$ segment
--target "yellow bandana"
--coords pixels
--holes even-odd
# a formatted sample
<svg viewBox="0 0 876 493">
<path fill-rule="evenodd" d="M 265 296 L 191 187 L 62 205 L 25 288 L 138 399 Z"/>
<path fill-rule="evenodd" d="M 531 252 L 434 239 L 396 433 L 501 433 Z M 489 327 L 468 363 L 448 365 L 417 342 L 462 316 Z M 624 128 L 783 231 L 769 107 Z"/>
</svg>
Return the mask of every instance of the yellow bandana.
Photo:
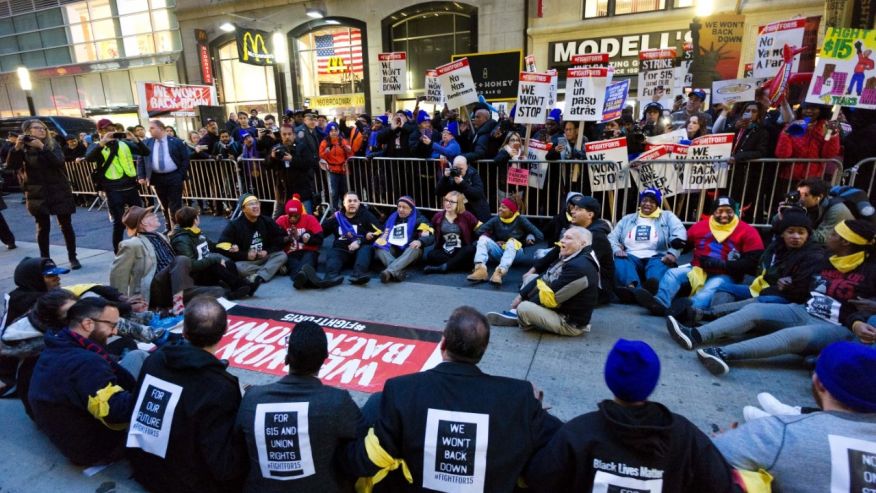
<svg viewBox="0 0 876 493">
<path fill-rule="evenodd" d="M 566 218 L 570 223 L 573 222 L 573 218 L 571 214 L 568 212 L 566 212 Z"/>
<path fill-rule="evenodd" d="M 715 219 L 713 215 L 709 220 L 709 224 L 710 230 L 715 239 L 720 243 L 727 239 L 735 230 L 739 223 L 739 219 L 738 216 L 734 216 L 733 220 L 729 223 L 725 225 L 719 224 Z"/>
<path fill-rule="evenodd" d="M 251 202 L 260 200 L 255 196 L 253 195 L 250 195 L 245 198 L 241 204 L 241 207 L 244 207 Z"/>
<path fill-rule="evenodd" d="M 193 226 L 192 227 L 186 228 L 184 229 L 188 230 L 197 235 L 200 235 L 201 231 L 199 227 Z"/>
<path fill-rule="evenodd" d="M 766 275 L 766 269 L 764 269 L 760 276 L 754 279 L 752 283 L 749 287 L 749 291 L 752 297 L 757 297 L 763 289 L 769 287 L 769 283 L 765 280 L 764 276 Z"/>
<path fill-rule="evenodd" d="M 506 224 L 509 224 L 515 221 L 519 216 L 519 212 L 515 212 L 514 215 L 513 214 L 511 218 L 506 219 L 499 216 L 500 221 Z"/>
<path fill-rule="evenodd" d="M 866 251 L 858 251 L 860 252 L 845 256 L 840 256 L 834 255 L 829 258 L 830 263 L 839 271 L 842 273 L 847 273 L 856 269 L 865 262 L 866 255 Z M 840 229 L 838 225 L 836 229 Z"/>
<path fill-rule="evenodd" d="M 846 223 L 846 221 L 842 221 L 835 226 L 835 230 L 840 237 L 853 244 L 861 246 L 871 245 L 874 243 L 873 239 L 868 240 L 851 230 Z"/>
<path fill-rule="evenodd" d="M 639 217 L 645 218 L 656 219 L 660 217 L 662 210 L 661 208 L 657 208 L 650 214 L 645 215 L 647 214 L 642 213 L 641 208 L 639 210 Z"/>
</svg>

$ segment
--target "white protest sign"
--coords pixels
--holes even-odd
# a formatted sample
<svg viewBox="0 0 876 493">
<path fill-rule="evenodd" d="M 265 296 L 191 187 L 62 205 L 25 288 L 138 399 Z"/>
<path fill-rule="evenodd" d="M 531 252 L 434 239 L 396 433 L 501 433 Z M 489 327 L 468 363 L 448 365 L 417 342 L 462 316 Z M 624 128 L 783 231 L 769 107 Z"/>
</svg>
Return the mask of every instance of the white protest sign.
<svg viewBox="0 0 876 493">
<path fill-rule="evenodd" d="M 515 124 L 544 124 L 550 107 L 547 104 L 549 97 L 551 82 L 551 74 L 546 74 L 522 72 L 520 74 L 516 112 L 514 120 Z"/>
<path fill-rule="evenodd" d="M 165 459 L 172 427 L 175 410 L 184 388 L 146 373 L 132 415 L 126 443 L 127 448 L 139 448 L 146 452 Z"/>
<path fill-rule="evenodd" d="M 676 71 L 675 71 L 676 49 L 661 49 L 643 50 L 639 52 L 638 99 L 642 107 L 651 102 L 658 102 L 665 108 L 671 108 L 675 90 Z"/>
<path fill-rule="evenodd" d="M 467 58 L 462 58 L 453 62 L 440 66 L 435 69 L 438 75 L 442 90 L 447 102 L 448 107 L 453 108 L 459 108 L 469 104 L 478 102 L 477 91 L 471 72 L 468 60 Z"/>
<path fill-rule="evenodd" d="M 309 402 L 285 402 L 281 403 L 261 403 L 256 406 L 253 432 L 262 478 L 283 481 L 295 480 L 316 474 L 315 465 L 313 460 L 309 432 Z"/>
<path fill-rule="evenodd" d="M 755 101 L 755 92 L 764 79 L 750 78 L 745 79 L 735 79 L 720 81 L 715 81 L 712 83 L 711 100 L 711 104 L 716 104 L 721 103 L 729 106 L 737 102 L 751 101 Z"/>
<path fill-rule="evenodd" d="M 625 137 L 614 139 L 604 140 L 584 144 L 588 161 L 609 161 L 596 163 L 587 163 L 591 191 L 596 192 L 612 191 L 629 188 L 629 168 L 627 142 Z"/>
<path fill-rule="evenodd" d="M 876 59 L 873 54 L 876 49 L 876 30 L 855 29 L 830 27 L 826 31 L 813 76 L 804 101 L 819 104 L 826 104 L 865 109 L 876 109 L 876 78 L 874 74 Z"/>
<path fill-rule="evenodd" d="M 380 92 L 385 95 L 395 95 L 407 92 L 407 60 L 405 52 L 394 52 L 390 53 L 379 53 L 378 58 L 381 76 Z"/>
<path fill-rule="evenodd" d="M 572 55 L 570 61 L 571 65 L 575 68 L 582 68 L 603 67 L 608 65 L 610 57 L 610 53 L 590 53 L 592 54 Z"/>
<path fill-rule="evenodd" d="M 630 165 L 634 179 L 639 190 L 647 188 L 655 188 L 659 190 L 664 198 L 672 197 L 678 193 L 681 185 L 678 174 L 672 162 L 654 163 L 648 162 L 656 160 L 668 161 L 672 159 L 669 146 L 657 146 L 640 154 Z"/>
<path fill-rule="evenodd" d="M 662 134 L 649 137 L 646 137 L 646 143 L 652 145 L 676 144 L 683 140 L 687 140 L 688 137 L 686 129 L 680 128 L 667 133 Z"/>
<path fill-rule="evenodd" d="M 537 140 L 531 139 L 528 146 L 526 159 L 530 161 L 528 183 L 530 187 L 539 188 L 543 188 L 545 183 L 548 169 L 548 164 L 546 160 L 546 155 L 549 149 L 547 144 Z"/>
<path fill-rule="evenodd" d="M 727 183 L 728 171 L 728 164 L 726 160 L 731 156 L 734 134 L 730 133 L 707 135 L 694 139 L 689 146 L 687 158 L 691 160 L 709 160 L 713 162 L 687 163 L 683 178 L 683 187 L 687 190 L 695 190 L 725 187 Z"/>
<path fill-rule="evenodd" d="M 425 101 L 428 103 L 439 104 L 444 104 L 444 98 L 443 93 L 439 79 L 438 74 L 436 70 L 427 70 L 425 76 L 425 82 L 424 86 L 426 91 L 426 97 Z"/>
<path fill-rule="evenodd" d="M 590 68 L 588 69 L 569 69 L 567 73 L 566 94 L 566 113 L 563 119 L 571 121 L 601 121 L 605 104 L 608 70 L 607 68 Z"/>
<path fill-rule="evenodd" d="M 529 72 L 537 72 L 536 65 L 535 56 L 530 54 L 524 58 L 524 71 Z"/>
<path fill-rule="evenodd" d="M 780 67 L 784 62 L 782 54 L 785 43 L 799 48 L 803 45 L 803 40 L 805 32 L 806 22 L 805 18 L 796 19 L 776 22 L 759 27 L 755 50 L 755 56 L 753 66 L 753 76 L 759 78 L 769 78 L 776 75 Z M 795 73 L 799 68 L 800 57 L 795 57 L 790 72 Z"/>
<path fill-rule="evenodd" d="M 422 488 L 434 491 L 453 493 L 480 493 L 487 491 L 485 487 L 487 475 L 487 452 L 489 448 L 489 431 L 490 415 L 429 408 L 427 413 L 423 451 L 423 473 Z"/>
<path fill-rule="evenodd" d="M 547 73 L 551 76 L 551 80 L 549 89 L 548 104 L 549 109 L 556 107 L 557 100 L 558 84 L 558 71 L 555 69 L 550 69 Z"/>
</svg>

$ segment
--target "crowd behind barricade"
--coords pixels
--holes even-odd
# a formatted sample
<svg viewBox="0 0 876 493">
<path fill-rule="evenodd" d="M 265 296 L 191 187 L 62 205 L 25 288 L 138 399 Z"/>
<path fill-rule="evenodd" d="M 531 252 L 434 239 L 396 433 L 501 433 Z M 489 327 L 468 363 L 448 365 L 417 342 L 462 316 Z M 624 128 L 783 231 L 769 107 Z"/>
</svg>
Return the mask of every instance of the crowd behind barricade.
<svg viewBox="0 0 876 493">
<path fill-rule="evenodd" d="M 876 122 L 872 113 L 860 110 L 828 122 L 829 108 L 809 104 L 768 110 L 764 100 L 702 109 L 703 92 L 696 90 L 672 109 L 649 103 L 638 120 L 628 114 L 603 126 L 564 121 L 556 109 L 533 137 L 549 146 L 548 160 L 585 160 L 575 143 L 627 136 L 631 155 L 641 153 L 650 138 L 681 130 L 688 141 L 709 132 L 735 133 L 730 169 L 759 158 L 791 158 L 774 169 L 779 195 L 762 232 L 751 225 L 762 221 L 744 187 L 715 188 L 696 221 L 682 221 L 658 188 L 646 187 L 629 195 L 636 208 L 612 224 L 602 214 L 611 205 L 588 189 L 549 175 L 562 208 L 544 225 L 532 220 L 543 203 L 480 176 L 478 162 L 488 158 L 498 178 L 526 156 L 523 129 L 513 123 L 513 112 L 496 120 L 485 103 L 461 118 L 455 111 L 399 113 L 334 122 L 309 111 L 291 111 L 278 122 L 272 115 L 232 114 L 221 132 L 217 121 L 182 140 L 160 121 L 127 130 L 103 119 L 89 142 L 57 142 L 39 120 L 29 120 L 5 152 L 7 166 L 19 175 L 29 211 L 36 221 L 41 258 L 23 260 L 16 269 L 0 336 L 0 391 L 18 396 L 43 433 L 76 465 L 93 465 L 128 457 L 139 481 L 152 491 L 352 491 L 419 491 L 512 491 L 525 483 L 531 490 L 750 491 L 772 474 L 776 491 L 827 491 L 837 447 L 870 453 L 876 444 L 876 390 L 871 379 L 876 363 L 876 266 L 871 257 L 876 241 L 876 225 L 866 191 L 829 184 L 836 172 L 824 158 L 874 156 L 876 142 L 862 139 Z M 288 375 L 275 384 L 250 388 L 241 399 L 237 381 L 212 354 L 226 329 L 227 316 L 215 298 L 246 299 L 275 277 L 287 278 L 294 289 L 326 289 L 344 282 L 367 286 L 377 264 L 381 283 L 403 282 L 413 268 L 428 274 L 467 272 L 465 282 L 500 285 L 513 265 L 529 268 L 507 310 L 484 315 L 469 307 L 458 308 L 448 320 L 441 345 L 443 362 L 432 370 L 393 379 L 360 410 L 345 391 L 323 386 L 315 376 L 329 352 L 322 328 L 302 322 L 289 333 Z M 615 398 L 564 424 L 543 409 L 539 392 L 527 382 L 483 374 L 476 366 L 487 349 L 491 326 L 510 326 L 576 337 L 600 329 L 593 312 L 610 303 L 637 306 L 665 319 L 667 335 L 717 376 L 727 374 L 736 362 L 790 354 L 802 357 L 813 366 L 813 394 L 820 409 L 799 409 L 761 393 L 758 407 L 745 407 L 746 425 L 711 440 L 681 416 L 648 399 L 659 379 L 660 359 L 646 343 L 619 339 L 607 356 L 604 379 Z M 113 222 L 114 259 L 108 283 L 59 287 L 66 271 L 48 258 L 48 228 L 53 214 L 65 235 L 71 269 L 79 268 L 71 219 L 77 207 L 64 162 L 94 162 L 90 178 L 104 196 Z M 435 159 L 433 174 L 422 176 L 442 206 L 429 218 L 415 197 L 400 189 L 387 214 L 347 187 L 352 158 Z M 187 204 L 183 194 L 193 161 L 218 158 L 237 161 L 244 185 L 234 204 L 202 199 Z M 200 213 L 234 212 L 218 238 L 209 238 L 200 228 Z M 145 189 L 152 191 L 162 214 L 142 200 Z M 155 344 L 152 354 L 136 349 L 136 342 Z M 369 182 L 391 189 L 379 172 Z"/>
</svg>

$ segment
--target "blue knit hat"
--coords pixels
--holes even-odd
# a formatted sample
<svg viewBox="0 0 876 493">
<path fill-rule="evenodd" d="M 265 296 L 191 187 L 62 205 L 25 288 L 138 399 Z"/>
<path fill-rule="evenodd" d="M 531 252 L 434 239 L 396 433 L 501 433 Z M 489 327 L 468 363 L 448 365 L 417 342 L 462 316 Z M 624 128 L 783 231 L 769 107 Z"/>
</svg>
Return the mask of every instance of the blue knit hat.
<svg viewBox="0 0 876 493">
<path fill-rule="evenodd" d="M 548 120 L 552 120 L 558 122 L 562 120 L 562 112 L 560 109 L 556 108 L 550 111 L 548 116 L 547 117 Z"/>
<path fill-rule="evenodd" d="M 419 110 L 416 121 L 417 121 L 417 125 L 425 121 L 431 121 L 431 119 L 428 113 L 429 112 L 427 112 L 423 110 Z"/>
<path fill-rule="evenodd" d="M 607 358 L 604 371 L 606 384 L 618 399 L 628 402 L 636 402 L 645 401 L 654 390 L 658 382 L 660 371 L 660 362 L 658 356 L 647 343 L 640 341 L 631 341 L 623 339 L 618 339 Z"/>
<path fill-rule="evenodd" d="M 445 129 L 445 130 L 449 131 L 454 137 L 458 137 L 459 133 L 458 122 L 454 120 L 451 121 L 446 124 Z"/>
<path fill-rule="evenodd" d="M 649 197 L 653 199 L 659 207 L 662 203 L 662 195 L 659 189 L 653 188 L 646 188 L 639 193 L 638 202 L 641 203 L 644 198 Z"/>
<path fill-rule="evenodd" d="M 413 120 L 414 118 L 414 116 L 411 110 L 402 110 L 403 114 L 407 117 L 408 120 Z"/>
<path fill-rule="evenodd" d="M 819 380 L 828 392 L 836 399 L 846 406 L 858 411 L 869 413 L 876 413 L 876 381 L 873 377 L 876 372 L 876 350 L 859 342 L 835 342 L 823 350 L 818 358 L 815 371 Z"/>
<path fill-rule="evenodd" d="M 326 125 L 325 131 L 325 135 L 329 135 L 331 131 L 333 128 L 339 131 L 340 133 L 340 130 L 338 124 L 334 122 L 331 122 Z"/>
<path fill-rule="evenodd" d="M 248 136 L 252 138 L 252 133 L 246 130 L 243 129 L 239 130 L 238 135 L 240 142 L 243 142 Z"/>
<path fill-rule="evenodd" d="M 378 120 L 382 123 L 383 126 L 387 126 L 389 123 L 388 117 L 385 115 L 380 115 L 375 118 Z"/>
</svg>

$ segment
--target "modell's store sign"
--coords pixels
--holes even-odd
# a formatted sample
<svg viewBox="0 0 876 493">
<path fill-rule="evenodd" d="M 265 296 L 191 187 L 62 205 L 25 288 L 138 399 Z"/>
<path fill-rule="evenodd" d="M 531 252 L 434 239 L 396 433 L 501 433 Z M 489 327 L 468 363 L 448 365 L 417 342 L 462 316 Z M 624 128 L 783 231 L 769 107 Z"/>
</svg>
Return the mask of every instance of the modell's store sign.
<svg viewBox="0 0 876 493">
<path fill-rule="evenodd" d="M 140 113 L 143 118 L 170 117 L 195 117 L 199 106 L 213 106 L 217 105 L 215 86 L 189 85 L 167 85 L 159 83 L 145 82 L 138 82 L 138 89 L 140 104 Z"/>
<path fill-rule="evenodd" d="M 616 76 L 634 75 L 638 73 L 639 57 L 639 52 L 643 50 L 677 48 L 681 54 L 684 43 L 691 41 L 690 31 L 685 29 L 646 33 L 562 41 L 549 43 L 549 64 L 550 68 L 564 69 L 570 67 L 572 56 L 596 53 L 607 53 L 611 56 L 609 61 L 614 70 Z"/>
<path fill-rule="evenodd" d="M 237 38 L 238 56 L 240 62 L 258 66 L 273 65 L 274 61 L 274 56 L 272 47 L 270 34 L 263 31 L 251 29 L 244 29 L 237 27 L 236 34 Z"/>
</svg>

